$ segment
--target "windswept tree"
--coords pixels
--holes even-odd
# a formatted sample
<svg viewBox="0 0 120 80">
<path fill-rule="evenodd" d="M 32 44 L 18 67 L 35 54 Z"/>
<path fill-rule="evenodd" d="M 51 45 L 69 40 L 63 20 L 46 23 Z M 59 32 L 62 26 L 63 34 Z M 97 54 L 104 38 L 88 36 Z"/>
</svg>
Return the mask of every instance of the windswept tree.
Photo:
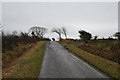
<svg viewBox="0 0 120 80">
<path fill-rule="evenodd" d="M 47 31 L 47 29 L 43 27 L 42 27 L 34 26 L 36 27 L 31 27 L 29 31 L 30 31 L 32 35 L 39 37 L 42 39 L 45 34 Z"/>
<path fill-rule="evenodd" d="M 92 35 L 90 33 L 83 30 L 79 30 L 81 31 L 78 31 L 80 35 L 80 37 L 84 42 L 88 42 L 92 37 Z"/>
<path fill-rule="evenodd" d="M 119 41 L 120 39 L 120 32 L 116 32 L 113 36 L 118 38 Z"/>
<path fill-rule="evenodd" d="M 61 40 L 61 36 L 63 33 L 61 29 L 59 28 L 53 28 L 52 31 L 53 32 L 57 33 L 59 36 L 60 41 Z"/>
<path fill-rule="evenodd" d="M 62 30 L 65 37 L 67 40 L 67 31 L 65 27 L 62 27 L 61 30 Z"/>
<path fill-rule="evenodd" d="M 94 38 L 94 40 L 97 40 L 98 36 L 99 35 L 95 35 Z"/>
</svg>

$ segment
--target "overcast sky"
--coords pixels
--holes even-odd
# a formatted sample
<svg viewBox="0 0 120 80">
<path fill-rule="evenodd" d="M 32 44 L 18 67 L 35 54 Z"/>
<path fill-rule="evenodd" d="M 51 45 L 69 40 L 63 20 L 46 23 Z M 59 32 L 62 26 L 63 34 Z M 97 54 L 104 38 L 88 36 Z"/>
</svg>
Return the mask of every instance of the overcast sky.
<svg viewBox="0 0 120 80">
<path fill-rule="evenodd" d="M 68 33 L 68 37 L 73 38 L 79 38 L 78 30 L 85 30 L 91 33 L 92 33 L 93 37 L 95 35 L 99 35 L 99 37 L 107 37 L 111 36 L 116 32 L 118 31 L 118 7 L 117 2 L 65 2 L 67 3 L 63 2 L 3 2 L 2 5 L 2 23 L 4 26 L 4 30 L 8 32 L 16 30 L 19 31 L 23 31 L 28 32 L 29 28 L 36 25 L 42 27 L 48 28 L 49 30 L 49 32 L 44 36 L 52 38 L 53 37 L 57 38 L 58 36 L 57 34 L 53 33 L 51 33 L 51 29 L 53 28 L 64 27 L 62 26 L 66 27 Z"/>
</svg>

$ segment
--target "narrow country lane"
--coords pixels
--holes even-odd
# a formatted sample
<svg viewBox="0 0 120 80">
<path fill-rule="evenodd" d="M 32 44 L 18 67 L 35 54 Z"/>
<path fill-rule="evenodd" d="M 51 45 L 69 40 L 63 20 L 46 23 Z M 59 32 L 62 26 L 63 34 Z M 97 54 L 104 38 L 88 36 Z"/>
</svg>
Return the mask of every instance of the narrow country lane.
<svg viewBox="0 0 120 80">
<path fill-rule="evenodd" d="M 90 66 L 82 60 L 77 58 L 77 57 L 69 52 L 64 48 L 63 47 L 62 45 L 56 42 L 53 41 L 49 42 L 46 44 L 46 49 L 44 58 L 41 71 L 39 77 L 40 78 L 109 78 L 107 77 L 92 67 Z"/>
</svg>

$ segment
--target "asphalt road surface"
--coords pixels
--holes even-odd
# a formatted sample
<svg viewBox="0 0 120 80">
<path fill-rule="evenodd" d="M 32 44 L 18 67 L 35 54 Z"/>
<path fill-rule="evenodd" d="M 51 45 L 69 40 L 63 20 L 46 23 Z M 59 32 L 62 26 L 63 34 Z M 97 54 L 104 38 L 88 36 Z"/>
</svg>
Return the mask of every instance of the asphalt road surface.
<svg viewBox="0 0 120 80">
<path fill-rule="evenodd" d="M 49 41 L 46 45 L 45 55 L 44 58 L 41 71 L 39 77 L 40 78 L 108 78 L 108 77 L 104 75 L 92 67 L 90 66 L 82 60 L 79 57 L 79 59 L 74 55 L 72 54 L 64 48 L 63 47 L 62 45 L 56 42 L 52 41 L 50 43 Z"/>
</svg>

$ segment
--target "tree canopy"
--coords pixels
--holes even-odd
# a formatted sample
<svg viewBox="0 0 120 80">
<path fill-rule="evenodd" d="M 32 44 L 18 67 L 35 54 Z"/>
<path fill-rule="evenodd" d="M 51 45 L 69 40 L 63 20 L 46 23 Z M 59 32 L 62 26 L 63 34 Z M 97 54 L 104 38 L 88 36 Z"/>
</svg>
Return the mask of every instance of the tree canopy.
<svg viewBox="0 0 120 80">
<path fill-rule="evenodd" d="M 120 32 L 117 32 L 113 35 L 118 38 L 119 41 L 120 39 Z"/>
<path fill-rule="evenodd" d="M 52 31 L 53 32 L 57 33 L 59 36 L 60 41 L 61 40 L 61 36 L 63 33 L 61 29 L 59 28 L 53 28 Z"/>
<path fill-rule="evenodd" d="M 43 37 L 47 31 L 47 29 L 43 27 L 34 26 L 36 27 L 31 27 L 29 31 L 30 31 L 33 36 L 37 36 L 38 37 L 43 38 Z"/>
<path fill-rule="evenodd" d="M 62 30 L 65 37 L 67 40 L 67 31 L 65 27 L 62 27 L 61 30 Z"/>
<path fill-rule="evenodd" d="M 92 37 L 92 35 L 90 33 L 83 30 L 79 30 L 81 31 L 78 31 L 80 35 L 80 37 L 83 41 L 88 42 Z"/>
</svg>

